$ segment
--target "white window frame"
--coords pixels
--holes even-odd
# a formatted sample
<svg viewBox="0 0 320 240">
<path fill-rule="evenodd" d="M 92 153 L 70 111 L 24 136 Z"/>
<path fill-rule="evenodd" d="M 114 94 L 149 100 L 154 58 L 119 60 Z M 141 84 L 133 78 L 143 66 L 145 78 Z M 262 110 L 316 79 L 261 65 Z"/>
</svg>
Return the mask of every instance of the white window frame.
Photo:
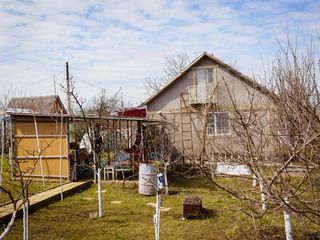
<svg viewBox="0 0 320 240">
<path fill-rule="evenodd" d="M 213 112 L 209 113 L 207 126 L 207 130 L 206 130 L 208 135 L 211 136 L 226 136 L 231 135 L 231 129 L 230 116 L 230 112 L 228 111 L 221 111 L 217 112 Z M 218 119 L 217 115 L 220 114 L 227 114 L 228 121 L 229 125 L 229 131 L 226 133 L 218 133 L 217 122 L 218 124 Z M 214 120 L 213 127 L 210 123 L 210 117 L 211 119 L 213 114 L 213 122 Z"/>
</svg>

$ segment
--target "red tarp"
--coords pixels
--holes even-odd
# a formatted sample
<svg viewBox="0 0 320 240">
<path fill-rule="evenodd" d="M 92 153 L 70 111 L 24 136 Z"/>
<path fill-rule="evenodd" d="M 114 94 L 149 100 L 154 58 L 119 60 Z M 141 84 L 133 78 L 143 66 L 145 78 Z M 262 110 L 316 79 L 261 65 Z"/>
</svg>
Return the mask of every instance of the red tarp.
<svg viewBox="0 0 320 240">
<path fill-rule="evenodd" d="M 135 109 L 130 109 L 123 111 L 117 113 L 118 117 L 124 117 L 141 118 L 146 118 L 146 108 L 137 108 Z"/>
</svg>

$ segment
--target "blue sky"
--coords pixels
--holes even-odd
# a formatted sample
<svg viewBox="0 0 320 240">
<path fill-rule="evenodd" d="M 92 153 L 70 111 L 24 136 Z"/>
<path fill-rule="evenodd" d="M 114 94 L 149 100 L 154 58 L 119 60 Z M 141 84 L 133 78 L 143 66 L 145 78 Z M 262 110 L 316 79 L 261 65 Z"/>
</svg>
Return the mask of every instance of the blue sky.
<svg viewBox="0 0 320 240">
<path fill-rule="evenodd" d="M 276 35 L 280 41 L 285 41 L 287 28 L 293 36 L 298 34 L 301 47 L 307 46 L 311 38 L 320 32 L 320 1 L 285 1 L 240 1 L 236 0 L 224 1 L 205 0 L 193 1 L 164 1 L 160 0 L 148 1 L 50 0 L 26 1 L 0 0 L 0 79 L 3 89 L 14 89 L 19 95 L 45 95 L 54 93 L 53 82 L 53 74 L 58 82 L 64 83 L 65 71 L 65 62 L 69 61 L 71 74 L 76 81 L 76 88 L 80 95 L 87 98 L 94 96 L 101 88 L 106 88 L 109 95 L 115 92 L 121 87 L 125 101 L 138 102 L 146 98 L 143 82 L 145 78 L 162 76 L 164 56 L 184 52 L 194 57 L 206 50 L 227 63 L 236 62 L 240 71 L 250 76 L 261 72 L 262 62 L 272 61 L 278 49 Z"/>
</svg>

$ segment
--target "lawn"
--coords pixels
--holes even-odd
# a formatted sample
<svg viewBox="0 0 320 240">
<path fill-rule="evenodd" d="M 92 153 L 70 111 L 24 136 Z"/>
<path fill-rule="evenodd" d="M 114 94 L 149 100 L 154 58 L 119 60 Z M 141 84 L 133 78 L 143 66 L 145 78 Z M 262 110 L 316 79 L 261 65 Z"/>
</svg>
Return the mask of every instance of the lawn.
<svg viewBox="0 0 320 240">
<path fill-rule="evenodd" d="M 123 190 L 121 183 L 103 183 L 103 206 L 105 210 L 105 216 L 100 219 L 89 219 L 89 213 L 97 210 L 97 188 L 95 184 L 87 190 L 66 198 L 61 202 L 55 202 L 31 215 L 29 221 L 30 239 L 147 239 L 154 239 L 153 212 L 153 207 L 146 204 L 155 202 L 155 197 L 142 196 L 137 193 L 137 186 L 133 183 L 128 183 Z M 240 202 L 216 187 L 204 179 L 189 179 L 175 176 L 171 181 L 170 190 L 174 193 L 169 196 L 164 196 L 162 206 L 172 208 L 167 212 L 161 212 L 161 239 L 246 239 L 256 239 L 254 228 L 263 225 L 263 231 L 270 234 L 270 239 L 284 239 L 282 212 L 269 214 L 262 220 L 253 221 L 236 209 Z M 206 218 L 201 220 L 181 220 L 182 207 L 184 196 L 189 194 L 202 196 L 203 200 L 203 205 L 206 210 Z M 305 232 L 312 227 L 301 222 L 293 221 L 294 231 L 296 239 L 305 239 Z M 17 219 L 8 239 L 22 239 L 22 219 Z M 236 179 L 228 179 L 219 178 L 218 181 L 224 181 L 228 184 L 238 185 L 244 188 L 250 188 L 251 182 L 241 182 Z M 111 204 L 111 201 L 124 201 L 119 204 Z"/>
<path fill-rule="evenodd" d="M 7 157 L 4 158 L 3 171 L 3 179 L 2 186 L 7 189 L 10 189 L 13 195 L 13 196 L 17 196 L 20 192 L 21 188 L 21 185 L 19 181 L 14 180 L 14 181 L 10 179 L 11 171 L 11 167 L 9 163 L 9 161 Z M 45 184 L 44 186 L 41 180 L 42 179 L 35 179 L 37 180 L 32 179 L 29 186 L 29 194 L 30 196 L 34 194 L 36 194 L 40 192 L 58 185 L 57 179 L 55 182 L 51 181 L 45 180 Z M 0 205 L 3 204 L 7 203 L 10 199 L 9 199 L 8 195 L 4 194 L 1 193 L 0 198 Z"/>
</svg>

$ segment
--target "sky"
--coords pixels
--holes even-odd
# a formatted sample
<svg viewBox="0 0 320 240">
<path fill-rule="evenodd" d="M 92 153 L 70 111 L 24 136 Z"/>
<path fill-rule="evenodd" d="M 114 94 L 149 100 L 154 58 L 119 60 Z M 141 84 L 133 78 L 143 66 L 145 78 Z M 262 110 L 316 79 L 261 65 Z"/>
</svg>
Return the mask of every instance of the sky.
<svg viewBox="0 0 320 240">
<path fill-rule="evenodd" d="M 204 51 L 211 53 L 228 64 L 236 63 L 239 71 L 250 76 L 261 73 L 263 64 L 273 59 L 278 49 L 277 39 L 281 42 L 285 41 L 288 32 L 293 36 L 298 36 L 299 44 L 304 48 L 320 31 L 320 1 L 296 0 L 269 1 L 251 0 L 240 1 L 236 0 L 200 0 L 196 1 L 180 0 L 176 1 L 154 0 L 111 1 L 105 0 L 26 0 L 22 1 L 8 0 L 0 0 L 0 89 L 14 89 L 15 94 L 24 95 L 51 95 L 55 93 L 54 77 L 56 81 L 56 92 L 64 97 L 59 84 L 65 84 L 65 61 L 69 62 L 70 74 L 75 82 L 75 89 L 82 98 L 90 99 L 98 93 L 100 88 L 106 88 L 107 94 L 112 95 L 120 89 L 125 102 L 129 101 L 134 104 L 140 103 L 147 98 L 143 83 L 145 78 L 159 78 L 163 73 L 164 56 L 185 52 L 193 59 Z"/>
</svg>

